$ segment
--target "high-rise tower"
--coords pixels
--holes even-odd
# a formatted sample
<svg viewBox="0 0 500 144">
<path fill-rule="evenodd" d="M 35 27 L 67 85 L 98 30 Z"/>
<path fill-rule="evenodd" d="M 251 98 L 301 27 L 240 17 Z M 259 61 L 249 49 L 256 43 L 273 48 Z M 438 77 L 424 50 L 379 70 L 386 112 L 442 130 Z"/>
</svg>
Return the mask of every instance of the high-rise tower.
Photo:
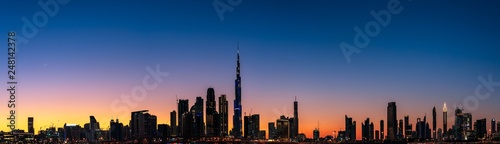
<svg viewBox="0 0 500 144">
<path fill-rule="evenodd" d="M 447 134 L 447 129 L 448 131 L 447 126 L 447 108 L 446 103 L 445 101 L 443 108 L 443 126 L 444 134 Z"/>
<path fill-rule="evenodd" d="M 224 94 L 219 97 L 219 110 L 220 116 L 219 114 L 220 120 L 220 126 L 221 136 L 225 136 L 228 135 L 228 102 L 226 98 L 226 94 L 225 96 Z"/>
<path fill-rule="evenodd" d="M 240 59 L 239 50 L 239 46 L 238 44 L 237 57 L 236 77 L 235 82 L 235 94 L 234 107 L 233 124 L 232 135 L 237 138 L 241 138 L 242 132 L 242 115 L 241 110 L 242 112 L 241 97 L 241 85 L 240 66 Z"/>
<path fill-rule="evenodd" d="M 211 137 L 216 135 L 215 130 L 215 122 L 216 108 L 215 93 L 214 88 L 208 88 L 207 92 L 206 109 L 206 132 L 207 136 Z"/>
<path fill-rule="evenodd" d="M 394 102 L 390 102 L 389 104 L 388 102 L 387 113 L 387 136 L 389 140 L 394 140 L 396 139 L 397 129 L 397 120 L 396 103 Z"/>
<path fill-rule="evenodd" d="M 185 132 L 183 131 L 184 127 L 183 126 L 187 124 L 183 124 L 184 120 L 182 119 L 184 118 L 183 115 L 189 112 L 189 100 L 187 99 L 179 99 L 177 105 L 178 103 L 178 112 L 177 110 L 178 118 L 177 116 L 178 120 L 178 135 L 176 136 L 184 136 L 181 134 L 189 133 L 191 132 Z"/>
<path fill-rule="evenodd" d="M 34 118 L 32 117 L 28 117 L 28 133 L 34 134 L 34 127 L 33 122 L 34 124 Z M 494 122 L 494 119 L 493 120 Z"/>
<path fill-rule="evenodd" d="M 294 114 L 293 129 L 292 136 L 295 140 L 298 136 L 299 126 L 298 121 L 299 123 L 298 116 L 298 103 L 296 98 L 295 96 L 294 107 Z"/>
<path fill-rule="evenodd" d="M 433 111 L 432 116 L 433 114 L 433 120 L 432 125 L 433 123 L 432 133 L 433 137 L 431 138 L 436 139 L 436 109 L 437 108 L 433 107 Z"/>
</svg>

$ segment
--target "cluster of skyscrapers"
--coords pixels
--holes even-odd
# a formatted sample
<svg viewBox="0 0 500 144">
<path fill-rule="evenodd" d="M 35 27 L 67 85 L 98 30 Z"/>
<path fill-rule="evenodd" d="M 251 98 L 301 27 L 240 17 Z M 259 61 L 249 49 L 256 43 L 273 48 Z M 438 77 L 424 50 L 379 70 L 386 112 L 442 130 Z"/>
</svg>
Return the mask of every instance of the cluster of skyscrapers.
<svg viewBox="0 0 500 144">
<path fill-rule="evenodd" d="M 242 118 L 240 60 L 239 49 L 237 55 L 237 65 L 236 69 L 234 111 L 232 129 L 228 130 L 228 113 L 229 109 L 226 94 L 218 96 L 218 108 L 217 106 L 215 88 L 207 88 L 206 101 L 201 97 L 196 97 L 195 103 L 190 108 L 189 99 L 177 99 L 177 110 L 170 111 L 170 125 L 157 123 L 157 117 L 145 110 L 131 112 L 131 118 L 127 126 L 117 120 L 111 120 L 109 130 L 101 130 L 99 123 L 94 116 L 90 116 L 90 121 L 83 128 L 76 124 L 64 124 L 63 128 L 56 129 L 52 127 L 46 130 L 40 130 L 37 140 L 58 139 L 72 142 L 84 140 L 91 143 L 102 142 L 104 139 L 110 141 L 144 140 L 158 140 L 168 138 L 181 138 L 185 140 L 228 138 L 255 140 L 266 139 L 266 131 L 260 129 L 260 115 L 250 113 Z M 486 119 L 480 119 L 473 123 L 471 113 L 464 113 L 463 109 L 457 107 L 454 114 L 455 118 L 453 125 L 448 129 L 448 110 L 445 102 L 443 108 L 443 127 L 438 129 L 436 124 L 437 118 L 436 108 L 432 108 L 432 121 L 431 126 L 425 114 L 423 118 L 417 118 L 415 126 L 409 122 L 411 118 L 407 115 L 398 121 L 396 102 L 389 102 L 387 106 L 387 119 L 381 120 L 379 130 L 375 129 L 373 121 L 368 118 L 361 124 L 361 138 L 356 138 L 356 122 L 345 114 L 345 130 L 338 132 L 335 141 L 343 142 L 356 141 L 459 141 L 494 139 L 500 139 L 500 123 L 496 123 L 495 119 L 491 119 L 491 129 L 488 135 L 486 124 Z M 294 112 L 293 117 L 280 116 L 275 122 L 268 122 L 268 139 L 283 141 L 305 141 L 305 135 L 299 133 L 298 103 L 296 99 L 293 104 Z M 28 133 L 34 134 L 33 117 L 28 117 Z M 313 141 L 319 141 L 319 125 L 313 132 Z"/>
<path fill-rule="evenodd" d="M 387 108 L 387 134 L 384 133 L 384 128 L 385 124 L 383 119 L 380 122 L 380 130 L 374 130 L 373 121 L 372 123 L 368 117 L 362 124 L 362 135 L 361 140 L 366 141 L 443 141 L 472 141 L 477 140 L 498 139 L 500 135 L 497 130 L 500 129 L 500 124 L 496 123 L 495 119 L 492 119 L 490 132 L 488 135 L 486 124 L 487 123 L 486 118 L 480 119 L 473 123 L 471 113 L 464 113 L 463 110 L 457 107 L 455 110 L 455 118 L 454 125 L 448 129 L 448 118 L 446 102 L 443 107 L 443 128 L 437 129 L 436 120 L 437 122 L 437 114 L 435 106 L 432 110 L 432 125 L 430 125 L 426 115 L 422 118 L 417 118 L 415 129 L 413 129 L 413 125 L 409 122 L 409 116 L 405 114 L 404 119 L 397 120 L 397 108 L 395 102 L 389 102 Z M 338 141 L 353 141 L 357 140 L 356 135 L 356 122 L 346 115 L 345 118 L 345 130 L 338 133 Z"/>
</svg>

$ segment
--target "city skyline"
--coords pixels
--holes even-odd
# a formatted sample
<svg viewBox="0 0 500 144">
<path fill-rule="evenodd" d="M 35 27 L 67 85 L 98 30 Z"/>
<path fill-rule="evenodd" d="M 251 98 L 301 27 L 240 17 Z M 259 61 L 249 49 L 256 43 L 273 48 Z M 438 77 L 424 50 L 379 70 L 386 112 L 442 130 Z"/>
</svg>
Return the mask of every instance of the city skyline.
<svg viewBox="0 0 500 144">
<path fill-rule="evenodd" d="M 215 90 L 212 86 L 207 88 L 206 97 L 205 101 L 201 96 L 196 97 L 196 103 L 192 104 L 192 108 L 189 104 L 189 99 L 177 99 L 177 103 L 179 115 L 177 118 L 182 117 L 182 113 L 179 112 L 180 111 L 190 112 L 189 108 L 191 107 L 191 112 L 193 109 L 199 109 L 201 106 L 201 110 L 196 110 L 195 114 L 196 113 L 201 112 L 201 117 L 203 121 L 203 127 L 204 135 L 210 136 L 210 129 L 204 130 L 209 127 L 207 121 L 209 112 L 217 113 L 216 109 L 220 109 L 220 103 L 218 107 L 217 106 L 218 104 L 215 98 L 216 95 Z M 394 122 L 395 128 L 393 128 L 394 132 L 394 136 L 389 136 L 390 131 L 386 134 L 380 133 L 380 137 L 381 136 L 387 137 L 387 139 L 396 139 L 397 135 L 400 130 L 397 130 L 402 127 L 401 123 L 402 121 L 396 116 L 391 116 L 397 113 L 397 109 L 396 102 L 388 102 L 387 111 L 387 118 L 384 120 L 392 121 L 388 119 L 395 118 Z M 368 133 L 372 134 L 376 131 L 382 131 L 379 124 L 379 129 L 375 129 L 373 122 L 370 125 L 369 121 L 370 117 L 367 117 L 365 121 L 360 128 L 355 125 L 355 129 L 361 129 L 362 133 L 356 133 L 359 130 L 355 130 L 356 135 L 357 140 L 361 140 L 368 139 L 364 135 L 368 135 Z M 238 82 L 241 81 L 240 72 L 240 56 L 239 47 L 238 45 L 237 54 L 236 74 L 237 76 L 235 88 L 237 92 L 239 87 Z M 297 110 L 298 112 L 298 105 L 297 96 L 295 96 L 293 101 L 294 109 L 293 117 L 292 121 L 294 122 L 297 121 L 298 115 Z M 435 118 L 436 116 L 436 109 L 434 106 L 432 110 L 433 114 L 432 121 L 427 121 L 432 124 L 437 122 Z M 410 115 L 404 115 L 405 120 L 405 124 L 404 129 L 402 134 L 405 135 L 404 131 L 407 131 L 406 126 L 407 117 Z M 94 116 L 90 114 L 91 120 L 91 126 L 92 122 L 97 123 L 98 122 Z M 345 123 L 356 121 L 356 119 L 349 118 L 347 121 L 347 114 L 346 116 Z M 445 101 L 443 108 L 443 113 L 446 113 L 448 108 Z M 226 98 L 226 94 L 221 94 L 219 97 L 219 102 L 222 98 Z M 303 133 L 309 138 L 312 138 L 305 132 L 300 131 L 296 134 Z M 272 121 L 267 122 L 258 120 L 260 124 L 265 123 L 274 122 Z M 149 110 L 139 110 L 135 112 L 149 112 Z M 418 124 L 418 122 L 422 117 L 418 116 L 415 124 Z M 247 115 L 245 111 L 243 116 L 252 116 L 252 112 Z M 374 135 L 370 135 L 369 139 L 374 140 Z M 182 124 L 182 119 L 178 119 L 178 124 Z M 474 120 L 489 119 L 487 118 L 476 118 Z M 294 126 L 290 126 L 291 130 L 294 129 L 291 127 L 299 127 L 293 123 Z M 28 129 L 18 128 L 20 129 L 29 131 L 30 127 L 28 125 Z M 386 124 L 383 124 L 384 119 L 382 119 L 380 124 L 383 126 Z M 171 125 L 172 121 L 169 123 L 157 123 L 160 124 L 166 124 Z M 70 123 L 63 123 L 66 124 L 73 124 L 82 125 L 84 124 Z M 411 128 L 411 131 L 417 129 L 417 127 Z M 27 117 L 32 121 L 33 121 L 33 117 Z M 341 129 L 337 131 L 347 131 L 345 129 Z M 170 113 L 169 119 L 171 120 L 172 113 Z M 426 115 L 425 113 L 423 117 L 425 122 Z M 433 130 L 431 136 L 435 137 Z M 399 119 L 400 125 L 396 124 Z M 463 109 L 463 106 L 459 107 L 455 107 L 458 108 Z M 384 128 L 385 129 L 390 130 L 390 127 Z M 181 110 L 181 107 L 185 107 L 184 110 Z M 152 115 L 156 120 L 156 115 Z M 240 125 L 244 125 L 242 120 Z M 290 134 L 290 135 L 294 135 L 293 134 L 292 130 Z M 333 135 L 334 133 L 330 134 L 324 134 L 327 135 Z M 203 103 L 206 103 L 206 106 L 203 106 Z M 269 129 L 260 129 L 266 131 Z M 454 115 L 451 117 L 456 118 Z M 411 122 L 408 124 L 413 125 Z M 489 118 L 493 120 L 495 118 Z M 112 122 L 115 119 L 111 119 Z M 452 121 L 456 121 L 454 118 Z M 370 127 L 368 132 L 368 126 Z M 444 126 L 440 128 L 443 129 Z M 44 130 L 43 128 L 39 130 Z M 335 132 L 337 130 L 332 130 Z M 227 101 L 224 102 L 227 104 Z M 206 115 L 207 117 L 202 116 Z M 34 123 L 32 122 L 29 125 Z M 59 126 L 55 126 L 56 128 Z M 435 128 L 435 126 L 431 128 Z M 365 131 L 365 127 L 367 128 Z M 34 132 L 37 133 L 38 131 Z M 205 111 L 205 113 L 202 112 Z M 445 120 L 445 118 L 442 119 Z M 215 124 L 210 124 L 213 125 Z M 347 124 L 346 127 L 347 129 Z M 430 126 L 429 127 L 430 130 Z"/>
<path fill-rule="evenodd" d="M 401 1 L 402 12 L 391 15 L 391 22 L 381 30 L 360 53 L 353 54 L 349 63 L 338 44 L 344 42 L 352 44 L 357 35 L 356 26 L 362 29 L 372 21 L 377 22 L 371 11 L 380 12 L 387 9 L 388 1 L 378 2 L 368 1 L 364 4 L 347 1 L 314 1 L 310 2 L 294 1 L 245 1 L 226 12 L 222 21 L 213 6 L 213 1 L 205 1 L 193 4 L 193 1 L 156 1 L 147 3 L 134 1 L 125 1 L 119 4 L 108 1 L 72 1 L 58 6 L 58 12 L 53 16 L 49 16 L 46 25 L 37 27 L 37 33 L 31 38 L 23 34 L 24 17 L 32 23 L 33 15 L 45 9 L 36 2 L 0 1 L 0 10 L 9 14 L 1 18 L 7 22 L 0 24 L 0 32 L 16 31 L 20 37 L 28 38 L 26 43 L 18 39 L 19 46 L 17 64 L 18 71 L 17 128 L 28 130 L 28 117 L 33 117 L 34 133 L 52 125 L 60 127 L 66 123 L 85 124 L 91 114 L 101 123 L 101 128 L 108 128 L 110 119 L 118 119 L 126 124 L 132 111 L 147 110 L 158 117 L 158 124 L 170 124 L 170 112 L 176 110 L 178 115 L 177 99 L 189 99 L 188 110 L 194 104 L 198 96 L 204 99 L 208 88 L 214 88 L 216 98 L 225 93 L 228 104 L 228 131 L 233 128 L 235 89 L 235 54 L 240 46 L 242 85 L 241 97 L 242 115 L 250 112 L 260 114 L 260 128 L 267 131 L 268 122 L 274 122 L 282 115 L 293 117 L 295 95 L 299 104 L 300 118 L 300 133 L 304 133 L 310 138 L 319 121 L 321 138 L 345 128 L 345 115 L 357 122 L 356 137 L 361 138 L 361 123 L 369 117 L 378 131 L 380 120 L 384 120 L 387 135 L 387 102 L 397 102 L 396 122 L 409 115 L 409 121 L 415 128 L 417 119 L 426 116 L 431 122 L 432 110 L 436 106 L 436 129 L 443 128 L 443 102 L 448 104 L 447 127 L 452 128 L 456 106 L 472 96 L 478 100 L 477 109 L 464 111 L 474 114 L 473 120 L 499 118 L 500 87 L 494 86 L 492 91 L 479 78 L 500 82 L 500 50 L 497 43 L 500 21 L 496 19 L 499 10 L 497 1 L 472 2 L 468 1 L 449 2 L 445 1 Z M 130 98 L 135 87 L 143 87 L 144 77 L 149 77 L 150 83 L 157 82 L 155 87 L 148 88 L 144 97 Z M 150 72 L 158 69 L 166 74 L 157 79 Z M 476 96 L 477 86 L 481 86 L 480 94 L 491 92 L 488 98 Z M 8 108 L 4 105 L 0 110 L 6 117 Z M 7 126 L 0 126 L 0 130 L 11 131 Z M 219 100 L 215 99 L 216 110 L 219 110 Z M 7 54 L 2 54 L 0 59 L 7 60 Z M 8 77 L 2 76 L 0 81 L 6 82 Z M 0 99 L 8 102 L 7 95 Z"/>
</svg>

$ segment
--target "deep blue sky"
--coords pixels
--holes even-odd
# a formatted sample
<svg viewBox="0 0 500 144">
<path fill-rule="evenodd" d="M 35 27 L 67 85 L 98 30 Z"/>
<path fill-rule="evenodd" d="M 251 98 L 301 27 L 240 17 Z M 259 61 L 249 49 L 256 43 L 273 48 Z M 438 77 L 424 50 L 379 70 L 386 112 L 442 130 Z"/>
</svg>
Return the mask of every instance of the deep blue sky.
<svg viewBox="0 0 500 144">
<path fill-rule="evenodd" d="M 213 86 L 218 94 L 227 93 L 230 102 L 234 99 L 235 55 L 238 41 L 241 50 L 243 86 L 243 108 L 246 113 L 252 107 L 254 112 L 270 118 L 277 114 L 270 109 L 281 109 L 286 106 L 290 114 L 293 97 L 298 95 L 306 124 L 321 121 L 336 123 L 341 122 L 344 114 L 352 115 L 360 121 L 367 117 L 384 120 L 387 101 L 397 101 L 399 117 L 405 114 L 413 114 L 421 117 L 426 113 L 430 114 L 434 105 L 441 111 L 443 102 L 447 102 L 449 108 L 473 93 L 479 82 L 476 77 L 492 74 L 494 81 L 500 81 L 500 27 L 498 1 L 459 1 L 401 0 L 402 12 L 392 16 L 392 20 L 371 42 L 361 53 L 352 55 L 352 63 L 347 63 L 339 46 L 341 42 L 353 43 L 354 27 L 364 27 L 367 22 L 374 20 L 369 11 L 386 10 L 388 1 L 317 1 L 295 0 L 289 1 L 245 0 L 232 11 L 224 13 L 224 21 L 220 20 L 212 4 L 213 0 L 199 1 L 188 0 L 180 1 L 107 1 L 87 0 L 83 1 L 71 1 L 61 7 L 55 17 L 50 17 L 47 24 L 39 29 L 37 35 L 19 48 L 18 58 L 19 80 L 28 92 L 19 100 L 27 104 L 46 105 L 56 105 L 61 102 L 72 104 L 71 99 L 99 99 L 104 113 L 110 114 L 109 103 L 138 84 L 146 73 L 144 67 L 158 64 L 171 75 L 139 108 L 148 109 L 158 113 L 165 113 L 175 108 L 175 94 L 194 101 L 195 96 L 205 96 L 206 87 Z M 17 31 L 21 36 L 22 16 L 32 20 L 33 14 L 43 10 L 35 1 L 0 1 L 1 16 L 0 32 Z M 498 101 L 500 88 L 488 100 L 482 101 L 475 117 L 500 118 Z M 379 110 L 375 112 L 358 109 L 346 110 L 337 108 L 354 106 L 359 105 Z M 164 110 L 155 110 L 147 106 L 156 101 L 163 101 Z M 90 90 L 104 92 L 82 97 L 82 93 Z M 71 91 L 67 93 L 56 93 L 51 87 Z M 38 113 L 34 110 L 26 108 L 27 115 Z M 158 114 L 160 119 L 166 121 L 168 115 Z M 325 130 L 337 129 L 333 124 Z M 54 97 L 39 98 L 50 94 Z M 0 59 L 6 59 L 6 55 L 0 55 Z M 333 113 L 327 117 L 321 113 Z M 262 102 L 265 98 L 273 102 Z M 303 131 L 309 133 L 309 128 Z"/>
</svg>

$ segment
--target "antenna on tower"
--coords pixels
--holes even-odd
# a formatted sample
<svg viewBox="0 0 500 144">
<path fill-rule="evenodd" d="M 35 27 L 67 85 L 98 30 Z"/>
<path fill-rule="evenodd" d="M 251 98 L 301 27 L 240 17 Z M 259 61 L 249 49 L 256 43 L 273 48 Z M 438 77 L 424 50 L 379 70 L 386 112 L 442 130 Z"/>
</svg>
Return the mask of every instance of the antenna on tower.
<svg viewBox="0 0 500 144">
<path fill-rule="evenodd" d="M 465 110 L 463 109 L 462 100 L 460 100 L 457 106 L 457 108 L 462 109 L 460 110 Z"/>
<path fill-rule="evenodd" d="M 177 104 L 179 104 L 179 100 L 177 94 L 176 95 L 176 100 Z"/>
<path fill-rule="evenodd" d="M 320 124 L 318 120 L 318 127 L 317 128 L 319 132 L 319 126 Z"/>
</svg>

